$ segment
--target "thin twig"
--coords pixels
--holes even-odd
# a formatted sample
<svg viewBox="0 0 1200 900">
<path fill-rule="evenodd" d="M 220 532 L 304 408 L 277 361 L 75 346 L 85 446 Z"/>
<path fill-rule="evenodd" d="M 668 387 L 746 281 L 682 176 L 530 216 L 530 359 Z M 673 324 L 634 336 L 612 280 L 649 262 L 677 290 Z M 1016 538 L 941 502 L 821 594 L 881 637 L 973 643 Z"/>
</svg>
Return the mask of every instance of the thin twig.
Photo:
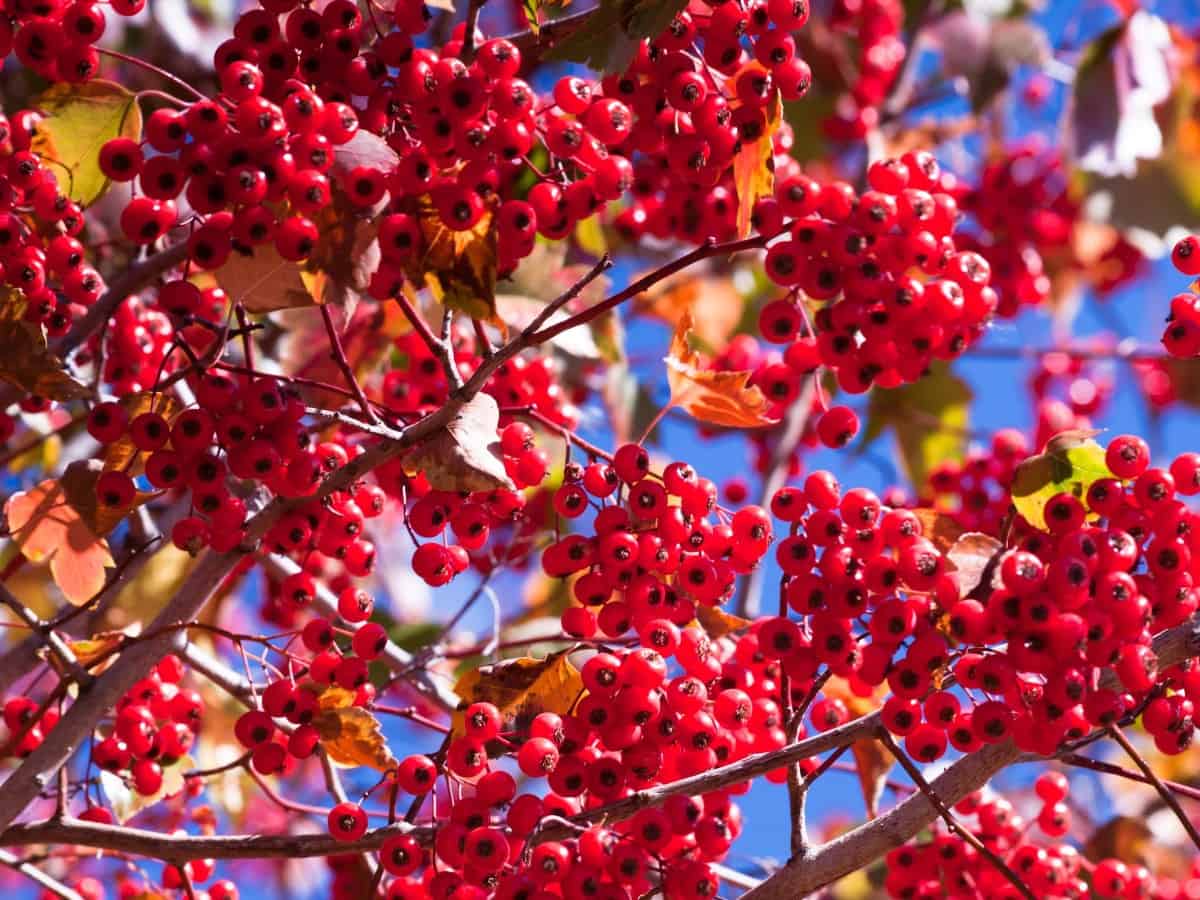
<svg viewBox="0 0 1200 900">
<path fill-rule="evenodd" d="M 1147 780 L 1158 792 L 1164 803 L 1168 806 L 1178 819 L 1195 846 L 1200 850 L 1200 831 L 1182 808 L 1177 797 L 1164 783 L 1138 750 L 1128 739 L 1116 724 L 1107 726 L 1108 732 L 1135 764 Z"/>
<path fill-rule="evenodd" d="M 380 425 L 380 420 L 362 389 L 347 356 L 328 304 L 321 304 L 320 311 L 330 346 L 331 356 L 341 372 L 360 407 L 364 416 L 373 424 Z"/>
</svg>

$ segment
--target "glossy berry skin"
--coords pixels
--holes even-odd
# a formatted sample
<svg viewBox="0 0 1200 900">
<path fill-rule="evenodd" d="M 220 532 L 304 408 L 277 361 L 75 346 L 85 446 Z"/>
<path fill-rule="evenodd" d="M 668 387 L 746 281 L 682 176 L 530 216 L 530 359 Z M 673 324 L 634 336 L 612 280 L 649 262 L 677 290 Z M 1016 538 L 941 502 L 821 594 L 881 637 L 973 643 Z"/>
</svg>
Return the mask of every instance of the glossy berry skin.
<svg viewBox="0 0 1200 900">
<path fill-rule="evenodd" d="M 336 840 L 346 842 L 355 841 L 366 833 L 368 822 L 366 814 L 357 804 L 346 802 L 335 805 L 328 814 L 328 827 L 330 835 Z"/>
</svg>

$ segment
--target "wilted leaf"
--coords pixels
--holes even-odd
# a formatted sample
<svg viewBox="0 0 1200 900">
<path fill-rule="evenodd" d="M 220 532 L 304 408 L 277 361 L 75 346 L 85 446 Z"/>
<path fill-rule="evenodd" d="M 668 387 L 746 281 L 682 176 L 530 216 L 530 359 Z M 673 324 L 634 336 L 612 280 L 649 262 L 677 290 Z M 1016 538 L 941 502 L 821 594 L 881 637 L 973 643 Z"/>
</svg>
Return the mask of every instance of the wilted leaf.
<svg viewBox="0 0 1200 900">
<path fill-rule="evenodd" d="M 953 517 L 933 509 L 921 507 L 910 510 L 922 523 L 923 536 L 932 542 L 943 553 L 947 552 L 964 533 L 963 529 Z"/>
<path fill-rule="evenodd" d="M 3 507 L 10 535 L 29 561 L 36 564 L 49 563 L 52 578 L 72 604 L 81 605 L 90 600 L 105 584 L 105 568 L 115 566 L 107 542 L 92 531 L 77 510 L 69 503 L 62 482 L 49 478 L 30 490 L 12 495 Z"/>
<path fill-rule="evenodd" d="M 499 411 L 495 401 L 489 394 L 479 393 L 462 407 L 446 428 L 433 436 L 404 458 L 407 470 L 423 472 L 433 489 L 450 491 L 484 491 L 499 488 L 514 488 L 505 470 L 497 434 Z"/>
<path fill-rule="evenodd" d="M 656 39 L 667 27 L 675 16 L 688 5 L 688 0 L 601 0 L 594 12 L 583 25 L 556 45 L 548 55 L 549 59 L 582 63 L 599 72 L 610 73 L 623 71 L 633 59 L 639 42 L 642 38 Z"/>
<path fill-rule="evenodd" d="M 181 410 L 181 405 L 174 395 L 167 393 L 142 391 L 122 397 L 120 402 L 131 421 L 139 415 L 150 412 L 158 413 L 169 423 Z M 139 474 L 143 468 L 145 459 L 149 454 L 137 450 L 128 433 L 124 433 L 120 438 L 106 447 L 103 463 L 104 470 L 129 471 L 131 475 Z"/>
<path fill-rule="evenodd" d="M 635 301 L 635 312 L 647 314 L 659 319 L 675 329 L 689 312 L 693 318 L 692 335 L 700 341 L 707 351 L 717 353 L 724 349 L 741 321 L 745 302 L 729 274 L 719 272 L 697 273 L 693 268 L 673 276 L 663 279 L 650 290 L 639 295 Z"/>
<path fill-rule="evenodd" d="M 69 374 L 62 360 L 49 350 L 42 325 L 22 320 L 26 304 L 23 295 L 14 289 L 0 285 L 0 349 L 0 379 L 12 383 L 27 393 L 64 403 L 88 395 L 92 392 Z"/>
<path fill-rule="evenodd" d="M 915 491 L 920 495 L 925 491 L 928 475 L 934 466 L 948 460 L 963 460 L 968 441 L 969 405 L 973 397 L 970 387 L 951 371 L 949 364 L 935 360 L 927 374 L 915 382 L 890 390 L 874 388 L 868 405 L 867 422 L 859 448 L 860 452 L 866 450 L 888 427 L 894 431 L 900 456 L 900 463 Z"/>
<path fill-rule="evenodd" d="M 523 657 L 477 668 L 462 676 L 453 689 L 462 702 L 462 709 L 474 702 L 489 702 L 495 705 L 504 719 L 503 730 L 522 730 L 534 716 L 542 712 L 567 714 L 583 691 L 582 678 L 569 660 L 567 650 L 540 659 Z M 460 736 L 465 728 L 461 709 L 452 716 L 452 733 Z"/>
<path fill-rule="evenodd" d="M 349 767 L 368 766 L 382 772 L 396 769 L 398 762 L 388 747 L 379 722 L 373 714 L 363 708 L 354 706 L 330 706 L 316 715 L 313 720 L 313 724 L 319 734 L 322 746 L 332 761 L 340 765 Z"/>
<path fill-rule="evenodd" d="M 696 619 L 710 637 L 715 639 L 744 630 L 751 625 L 752 621 L 727 612 L 719 607 L 715 607 L 702 604 L 696 607 Z"/>
<path fill-rule="evenodd" d="M 737 428 L 758 427 L 775 424 L 778 420 L 767 416 L 768 400 L 759 388 L 748 384 L 751 371 L 719 371 L 703 369 L 699 355 L 688 344 L 693 321 L 690 311 L 680 319 L 671 343 L 669 355 L 665 359 L 672 404 L 687 410 L 694 418 L 707 423 Z"/>
<path fill-rule="evenodd" d="M 999 552 L 1003 550 L 1003 544 L 992 536 L 978 532 L 967 532 L 960 536 L 946 554 L 955 569 L 953 574 L 958 584 L 960 596 L 966 597 L 979 587 L 984 576 Z"/>
<path fill-rule="evenodd" d="M 782 120 L 782 101 L 778 97 L 770 108 L 765 128 L 761 136 L 752 141 L 744 141 L 733 161 L 733 180 L 738 203 L 736 218 L 736 232 L 739 239 L 748 236 L 751 229 L 751 216 L 754 205 L 760 198 L 772 196 L 774 191 L 774 159 L 773 140 Z M 747 65 L 763 69 L 760 63 L 754 62 Z"/>
<path fill-rule="evenodd" d="M 55 84 L 34 101 L 33 106 L 48 116 L 38 125 L 31 147 L 34 153 L 56 164 L 50 166 L 69 197 L 85 207 L 97 200 L 107 188 L 109 182 L 99 167 L 99 152 L 107 141 L 122 136 L 139 141 L 143 124 L 135 94 L 120 85 L 101 79 L 94 79 L 82 84 Z"/>
<path fill-rule="evenodd" d="M 60 480 L 68 503 L 78 512 L 89 529 L 98 537 L 105 537 L 133 510 L 161 493 L 136 490 L 131 504 L 117 508 L 100 505 L 96 491 L 96 483 L 103 471 L 103 464 L 98 460 L 90 459 L 73 461 L 65 470 Z"/>
<path fill-rule="evenodd" d="M 271 244 L 262 244 L 251 249 L 235 248 L 224 265 L 215 270 L 213 274 L 232 302 L 240 302 L 249 313 L 263 313 L 283 309 L 313 306 L 317 301 L 305 280 L 303 267 L 299 263 L 283 259 Z"/>
<path fill-rule="evenodd" d="M 1098 432 L 1090 430 L 1072 430 L 1063 432 L 1050 439 L 1042 453 L 1024 460 L 1016 469 L 1011 490 L 1012 504 L 1030 525 L 1045 531 L 1044 510 L 1049 500 L 1059 493 L 1068 493 L 1082 499 L 1091 485 L 1097 480 L 1114 477 L 1105 462 L 1105 449 L 1091 438 Z"/>
<path fill-rule="evenodd" d="M 196 768 L 195 762 L 191 756 L 184 756 L 163 767 L 163 781 L 158 791 L 150 795 L 143 795 L 129 788 L 120 776 L 105 770 L 100 771 L 100 782 L 113 813 L 119 824 L 123 824 L 143 810 L 181 792 L 185 785 L 185 773 Z"/>
<path fill-rule="evenodd" d="M 442 222 L 429 198 L 422 198 L 416 212 L 423 236 L 424 251 L 412 257 L 406 266 L 406 272 L 416 284 L 428 287 L 434 299 L 448 307 L 482 321 L 493 322 L 496 316 L 495 298 L 497 275 L 497 238 L 492 211 L 486 211 L 472 229 L 459 231 L 449 229 Z"/>
<path fill-rule="evenodd" d="M 374 133 L 360 128 L 349 141 L 338 146 L 335 152 L 333 170 L 340 174 L 347 173 L 358 167 L 368 167 L 387 173 L 393 171 L 399 163 L 399 156 L 385 139 Z"/>
</svg>

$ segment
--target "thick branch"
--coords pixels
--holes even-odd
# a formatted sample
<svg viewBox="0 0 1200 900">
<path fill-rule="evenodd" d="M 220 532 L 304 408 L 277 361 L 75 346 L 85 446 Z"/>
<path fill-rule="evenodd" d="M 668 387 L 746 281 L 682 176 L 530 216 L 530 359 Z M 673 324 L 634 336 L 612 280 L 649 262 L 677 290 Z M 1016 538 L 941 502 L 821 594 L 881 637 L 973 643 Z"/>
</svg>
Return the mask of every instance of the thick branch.
<svg viewBox="0 0 1200 900">
<path fill-rule="evenodd" d="M 875 819 L 794 860 L 745 895 L 746 900 L 789 900 L 807 895 L 862 867 L 911 839 L 938 817 L 938 811 L 925 795 L 919 791 Z M 989 746 L 957 761 L 930 783 L 930 788 L 948 806 L 952 806 L 964 797 L 983 786 L 997 771 L 1023 758 L 1021 752 L 1011 740 Z M 1200 629 L 1196 623 L 1186 623 L 1160 634 L 1155 640 L 1154 648 L 1164 669 L 1200 654 Z M 1102 686 L 1119 687 L 1119 682 L 1110 670 L 1101 679 Z M 874 713 L 864 719 L 879 719 Z"/>
</svg>

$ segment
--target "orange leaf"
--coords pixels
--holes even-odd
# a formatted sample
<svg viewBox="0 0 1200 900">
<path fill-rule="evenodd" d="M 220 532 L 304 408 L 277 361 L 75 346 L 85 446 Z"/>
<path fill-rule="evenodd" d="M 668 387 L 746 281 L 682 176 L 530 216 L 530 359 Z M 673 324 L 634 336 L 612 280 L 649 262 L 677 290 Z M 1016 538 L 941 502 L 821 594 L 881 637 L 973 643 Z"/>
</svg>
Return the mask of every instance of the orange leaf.
<svg viewBox="0 0 1200 900">
<path fill-rule="evenodd" d="M 637 297 L 635 309 L 659 319 L 673 328 L 690 312 L 693 317 L 693 334 L 709 352 L 719 352 L 724 349 L 742 319 L 745 300 L 735 287 L 730 275 L 714 272 L 697 274 L 686 272 L 664 279 L 648 291 Z"/>
<path fill-rule="evenodd" d="M 744 142 L 733 161 L 733 175 L 738 204 L 736 219 L 737 237 L 743 238 L 749 235 L 751 228 L 751 216 L 755 203 L 761 198 L 771 196 L 774 190 L 774 154 L 773 137 L 782 120 L 782 102 L 777 93 L 775 102 L 768 111 L 766 126 L 758 139 Z M 747 66 L 763 69 L 762 65 L 756 62 Z"/>
<path fill-rule="evenodd" d="M 455 685 L 454 691 L 462 701 L 462 709 L 474 702 L 490 702 L 498 708 L 505 722 L 504 731 L 523 730 L 536 714 L 548 711 L 566 715 L 584 690 L 580 674 L 570 662 L 566 650 L 540 659 L 523 657 L 477 668 L 463 675 Z M 453 734 L 460 735 L 464 732 L 463 711 L 458 711 L 452 717 Z"/>
<path fill-rule="evenodd" d="M 665 358 L 672 404 L 680 406 L 697 419 L 712 424 L 736 428 L 758 427 L 775 424 L 778 420 L 767 416 L 768 400 L 758 387 L 748 385 L 750 371 L 719 371 L 704 369 L 699 354 L 692 350 L 688 340 L 693 324 L 693 317 L 690 311 L 681 317 L 672 340 L 669 355 Z"/>
<path fill-rule="evenodd" d="M 908 510 L 920 520 L 924 537 L 929 540 L 943 553 L 949 550 L 964 533 L 963 529 L 952 516 L 930 508 L 921 507 Z"/>
<path fill-rule="evenodd" d="M 312 721 L 319 735 L 322 745 L 329 756 L 335 763 L 348 767 L 359 766 L 369 766 L 383 773 L 396 768 L 398 763 L 388 747 L 379 722 L 373 714 L 361 707 L 349 706 L 334 706 L 319 713 Z"/>
<path fill-rule="evenodd" d="M 696 609 L 696 619 L 708 635 L 714 639 L 743 630 L 753 624 L 750 620 L 731 614 L 718 607 L 699 605 Z"/>
<path fill-rule="evenodd" d="M 149 412 L 157 412 L 169 423 L 181 409 L 179 401 L 170 394 L 160 392 L 156 393 L 143 391 L 125 396 L 119 401 L 131 421 L 139 415 Z M 127 432 L 105 449 L 103 464 L 105 470 L 129 471 L 132 476 L 138 474 L 143 470 L 145 458 L 150 454 L 138 451 Z"/>
<path fill-rule="evenodd" d="M 63 483 L 50 478 L 28 491 L 16 493 L 5 503 L 4 512 L 10 533 L 26 558 L 33 563 L 49 563 L 52 578 L 72 604 L 81 605 L 90 600 L 105 584 L 105 568 L 115 566 L 107 542 L 92 531 L 79 512 L 68 502 Z"/>
</svg>

